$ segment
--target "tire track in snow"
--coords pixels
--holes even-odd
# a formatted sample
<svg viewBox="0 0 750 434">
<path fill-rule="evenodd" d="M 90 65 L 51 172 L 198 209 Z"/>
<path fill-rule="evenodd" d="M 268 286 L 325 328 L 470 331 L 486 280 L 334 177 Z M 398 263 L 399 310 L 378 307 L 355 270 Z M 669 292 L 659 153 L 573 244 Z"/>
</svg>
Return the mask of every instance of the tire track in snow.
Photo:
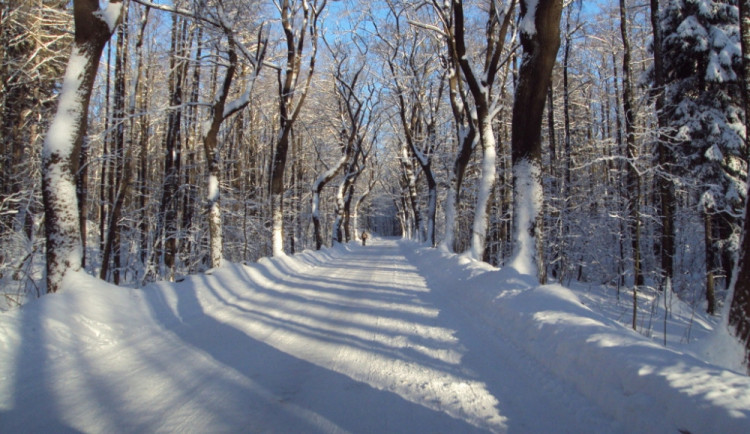
<svg viewBox="0 0 750 434">
<path fill-rule="evenodd" d="M 253 323 L 253 316 L 211 313 L 281 351 L 357 381 L 344 387 L 337 399 L 345 412 L 362 406 L 358 394 L 365 385 L 394 394 L 406 401 L 466 423 L 458 431 L 477 429 L 495 432 L 519 431 L 596 432 L 605 427 L 610 431 L 616 429 L 579 395 L 568 390 L 508 340 L 490 330 L 473 316 L 469 305 L 456 309 L 461 299 L 429 288 L 428 281 L 438 286 L 407 260 L 407 247 L 393 240 L 374 240 L 367 248 L 351 247 L 349 252 L 331 256 L 330 261 L 317 263 L 300 271 L 298 266 L 285 271 L 282 261 L 272 267 L 264 288 L 243 292 L 241 303 L 249 311 L 261 309 L 274 320 L 271 324 Z M 287 386 L 280 385 L 283 402 L 305 407 L 318 398 L 314 388 L 327 386 L 307 377 L 312 369 L 298 370 L 291 375 Z M 430 421 L 415 419 L 415 411 L 397 412 L 387 407 L 371 409 L 367 418 L 378 427 L 406 431 L 412 427 L 423 428 Z"/>
</svg>

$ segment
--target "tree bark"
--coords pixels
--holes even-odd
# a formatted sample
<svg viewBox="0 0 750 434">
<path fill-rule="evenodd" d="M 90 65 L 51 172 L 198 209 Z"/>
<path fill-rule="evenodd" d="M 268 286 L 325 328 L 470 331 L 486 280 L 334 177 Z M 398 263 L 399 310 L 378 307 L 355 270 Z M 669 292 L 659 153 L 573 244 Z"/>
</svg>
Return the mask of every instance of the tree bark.
<svg viewBox="0 0 750 434">
<path fill-rule="evenodd" d="M 737 264 L 730 288 L 731 299 L 728 316 L 728 325 L 732 333 L 738 338 L 745 348 L 745 356 L 744 363 L 750 376 L 750 179 L 748 179 L 742 234 Z M 740 22 L 740 36 L 742 52 L 742 80 L 741 84 L 745 113 L 750 113 L 750 0 L 739 0 Z M 745 128 L 750 132 L 750 116 L 745 115 Z M 750 145 L 750 136 L 746 136 L 745 141 L 746 150 Z"/>
<path fill-rule="evenodd" d="M 630 42 L 627 29 L 627 12 L 625 0 L 619 0 L 620 18 L 620 29 L 623 46 L 623 109 L 625 118 L 626 146 L 626 186 L 625 191 L 628 214 L 628 227 L 630 234 L 633 263 L 633 274 L 634 278 L 633 291 L 633 307 L 632 328 L 636 330 L 637 310 L 637 298 L 638 288 L 644 284 L 644 278 L 642 270 L 640 242 L 641 232 L 640 206 L 641 196 L 641 181 L 636 166 L 637 150 L 635 136 L 635 127 L 636 117 L 632 86 L 631 55 Z"/>
<path fill-rule="evenodd" d="M 511 149 L 513 173 L 514 211 L 514 249 L 512 265 L 520 272 L 537 276 L 542 281 L 544 265 L 540 260 L 541 249 L 536 246 L 542 240 L 542 232 L 539 223 L 542 203 L 541 164 L 541 126 L 547 91 L 560 42 L 560 32 L 559 27 L 562 9 L 562 0 L 539 0 L 534 11 L 529 9 L 535 4 L 526 0 L 521 0 L 521 41 L 523 52 L 513 109 Z"/>
<path fill-rule="evenodd" d="M 107 279 L 110 265 L 110 259 L 113 259 L 112 270 L 112 282 L 117 285 L 120 283 L 121 259 L 121 232 L 123 228 L 121 222 L 122 209 L 129 185 L 133 166 L 122 167 L 130 163 L 130 156 L 123 155 L 125 142 L 125 70 L 127 63 L 127 21 L 117 30 L 117 42 L 115 58 L 115 76 L 113 106 L 113 123 L 114 121 L 112 160 L 110 167 L 113 182 L 109 186 L 113 193 L 113 199 L 110 204 L 103 247 L 102 264 L 100 271 L 100 279 Z M 127 5 L 122 10 L 123 18 L 127 19 Z"/>
<path fill-rule="evenodd" d="M 59 291 L 66 272 L 80 270 L 82 266 L 82 241 L 80 237 L 80 215 L 78 211 L 76 193 L 76 177 L 82 144 L 87 128 L 88 107 L 103 47 L 110 38 L 121 18 L 122 1 L 109 1 L 103 15 L 100 15 L 99 0 L 74 0 L 75 35 L 73 48 L 60 94 L 57 112 L 53 120 L 44 143 L 43 156 L 42 188 L 45 213 L 47 272 L 47 292 Z"/>
<path fill-rule="evenodd" d="M 312 217 L 314 228 L 314 234 L 316 250 L 320 250 L 323 245 L 323 239 L 321 231 L 320 212 L 320 195 L 325 185 L 336 176 L 351 158 L 353 149 L 348 139 L 342 150 L 342 157 L 332 168 L 320 175 L 313 185 L 312 190 Z"/>
<path fill-rule="evenodd" d="M 470 119 L 466 110 L 465 97 L 462 89 L 460 68 L 454 56 L 450 56 L 452 61 L 449 66 L 448 79 L 450 99 L 459 146 L 454 162 L 449 184 L 450 185 L 445 206 L 445 235 L 442 243 L 443 247 L 452 252 L 456 249 L 456 236 L 457 214 L 460 208 L 461 189 L 466 168 L 470 160 L 472 152 L 478 140 L 475 123 Z M 454 52 L 450 49 L 449 54 Z"/>
<path fill-rule="evenodd" d="M 627 27 L 627 12 L 625 0 L 620 0 L 620 28 L 623 45 L 623 109 L 625 118 L 626 146 L 626 158 L 627 172 L 626 181 L 627 189 L 626 189 L 632 252 L 633 258 L 634 282 L 634 298 L 638 287 L 644 285 L 644 278 L 642 270 L 640 242 L 641 230 L 640 207 L 641 195 L 641 181 L 636 167 L 637 147 L 635 134 L 636 114 L 632 88 L 631 51 Z"/>
<path fill-rule="evenodd" d="M 185 70 L 184 54 L 185 34 L 186 29 L 184 21 L 173 15 L 169 81 L 170 97 L 170 110 L 167 116 L 167 129 L 163 139 L 164 145 L 164 176 L 155 236 L 154 250 L 151 257 L 163 257 L 163 262 L 166 268 L 167 276 L 170 281 L 174 279 L 174 269 L 177 251 L 177 194 L 179 186 L 179 177 L 182 159 L 181 132 L 181 121 L 183 109 L 183 85 Z M 158 268 L 157 264 L 149 264 L 149 267 L 154 266 Z M 148 271 L 145 277 L 152 277 Z"/>
<path fill-rule="evenodd" d="M 206 133 L 203 141 L 205 157 L 207 164 L 207 203 L 209 234 L 209 251 L 210 267 L 221 267 L 223 254 L 222 245 L 222 220 L 219 200 L 220 196 L 220 190 L 221 170 L 217 146 L 219 129 L 225 118 L 225 107 L 232 81 L 237 70 L 237 56 L 233 42 L 230 37 L 228 53 L 229 63 L 218 97 L 212 108 L 210 127 Z"/>
<path fill-rule="evenodd" d="M 457 61 L 464 75 L 475 106 L 477 131 L 482 149 L 482 178 L 479 189 L 472 228 L 470 253 L 473 258 L 479 260 L 483 259 L 488 222 L 488 209 L 491 193 L 494 186 L 496 171 L 495 163 L 496 155 L 496 142 L 492 125 L 496 114 L 492 96 L 492 87 L 500 66 L 500 59 L 504 46 L 506 33 L 511 21 L 515 0 L 511 0 L 508 9 L 504 11 L 497 11 L 495 2 L 490 2 L 486 39 L 486 53 L 484 69 L 481 75 L 477 76 L 467 57 L 464 23 L 465 19 L 462 1 L 456 1 L 453 7 L 454 30 L 453 37 Z"/>
<path fill-rule="evenodd" d="M 673 183 L 670 178 L 671 174 L 670 161 L 671 155 L 668 144 L 669 138 L 667 131 L 668 120 L 665 110 L 665 96 L 662 45 L 662 34 L 659 22 L 659 0 L 651 0 L 651 19 L 653 35 L 653 65 L 655 100 L 655 107 L 659 132 L 658 140 L 656 145 L 659 171 L 656 179 L 658 199 L 658 212 L 661 223 L 661 230 L 659 244 L 660 263 L 663 281 L 661 287 L 671 286 L 674 275 L 675 236 L 674 219 L 676 202 Z"/>
<path fill-rule="evenodd" d="M 278 69 L 279 95 L 280 132 L 275 145 L 271 168 L 270 192 L 271 202 L 272 236 L 272 251 L 274 256 L 284 255 L 283 226 L 284 219 L 283 212 L 284 175 L 292 128 L 306 99 L 315 67 L 315 61 L 317 49 L 318 27 L 319 16 L 326 4 L 325 0 L 319 5 L 317 1 L 310 2 L 302 1 L 302 18 L 298 28 L 294 28 L 293 5 L 291 0 L 285 0 L 280 4 L 281 21 L 285 37 L 287 51 L 286 66 Z M 306 80 L 302 89 L 297 90 L 306 35 L 309 31 L 310 36 L 310 57 Z"/>
</svg>

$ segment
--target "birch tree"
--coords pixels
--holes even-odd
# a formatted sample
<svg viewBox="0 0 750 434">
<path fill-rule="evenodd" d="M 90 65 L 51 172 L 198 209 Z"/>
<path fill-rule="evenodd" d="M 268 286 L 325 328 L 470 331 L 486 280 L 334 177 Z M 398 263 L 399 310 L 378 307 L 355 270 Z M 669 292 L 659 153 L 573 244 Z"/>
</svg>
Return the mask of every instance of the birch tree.
<svg viewBox="0 0 750 434">
<path fill-rule="evenodd" d="M 108 1 L 104 10 L 100 9 L 99 0 L 74 0 L 73 6 L 75 29 L 74 42 L 58 101 L 58 107 L 44 142 L 42 188 L 45 216 L 47 271 L 47 292 L 59 291 L 66 272 L 79 270 L 82 265 L 82 241 L 80 237 L 80 216 L 78 210 L 76 192 L 76 176 L 82 144 L 86 133 L 89 103 L 102 51 L 121 19 L 122 1 Z"/>
</svg>

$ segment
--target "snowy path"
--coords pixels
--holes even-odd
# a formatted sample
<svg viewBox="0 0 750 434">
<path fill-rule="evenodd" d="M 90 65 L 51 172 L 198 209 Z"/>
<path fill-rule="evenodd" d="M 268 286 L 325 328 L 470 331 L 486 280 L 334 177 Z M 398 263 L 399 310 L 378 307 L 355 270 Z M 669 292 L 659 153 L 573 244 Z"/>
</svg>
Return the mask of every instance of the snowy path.
<svg viewBox="0 0 750 434">
<path fill-rule="evenodd" d="M 0 433 L 31 432 L 297 432 L 447 433 L 480 432 L 536 433 L 697 432 L 745 433 L 750 425 L 750 378 L 704 362 L 691 355 L 655 343 L 589 307 L 571 290 L 555 284 L 542 286 L 509 268 L 499 270 L 482 263 L 396 240 L 374 240 L 370 247 L 350 245 L 283 258 L 265 259 L 249 266 L 231 265 L 175 283 L 158 283 L 142 289 L 116 288 L 82 273 L 70 273 L 61 292 L 0 315 Z"/>
<path fill-rule="evenodd" d="M 143 311 L 120 312 L 116 306 L 103 307 L 101 323 L 89 318 L 77 322 L 82 330 L 56 322 L 54 311 L 20 338 L 37 344 L 20 346 L 14 380 L 0 367 L 0 432 L 77 430 L 90 432 L 177 431 L 200 432 L 610 432 L 619 430 L 598 409 L 547 373 L 494 330 L 489 330 L 459 307 L 460 287 L 447 291 L 430 290 L 423 275 L 407 260 L 402 243 L 378 239 L 373 245 L 321 261 L 315 256 L 303 266 L 293 261 L 263 261 L 255 267 L 228 266 L 208 276 L 197 276 L 178 284 L 161 284 L 144 291 L 132 290 L 123 303 L 142 307 Z M 92 303 L 84 290 L 79 297 L 69 296 L 65 304 Z M 29 408 L 41 410 L 31 418 Z M 39 313 L 26 308 L 28 317 Z M 143 321 L 135 327 L 130 321 Z"/>
</svg>

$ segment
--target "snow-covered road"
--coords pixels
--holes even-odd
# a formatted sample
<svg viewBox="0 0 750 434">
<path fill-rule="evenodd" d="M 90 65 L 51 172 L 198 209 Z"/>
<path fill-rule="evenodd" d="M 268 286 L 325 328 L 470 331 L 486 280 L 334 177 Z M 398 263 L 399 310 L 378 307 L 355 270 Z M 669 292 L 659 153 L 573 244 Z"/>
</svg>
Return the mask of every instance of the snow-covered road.
<svg viewBox="0 0 750 434">
<path fill-rule="evenodd" d="M 623 432 L 636 426 L 619 419 L 578 393 L 575 385 L 556 377 L 547 361 L 526 353 L 507 329 L 487 315 L 497 311 L 468 300 L 460 278 L 447 278 L 452 272 L 428 271 L 411 244 L 390 240 L 374 240 L 368 247 L 348 246 L 286 258 L 266 259 L 250 266 L 229 265 L 204 275 L 192 276 L 177 284 L 161 283 L 142 289 L 119 289 L 79 273 L 67 279 L 65 291 L 0 316 L 0 432 L 431 432 Z M 637 401 L 623 405 L 655 428 L 660 409 L 644 415 Z M 740 377 L 729 377 L 743 398 L 749 389 Z M 611 380 L 600 373 L 604 386 L 618 393 Z M 550 351 L 549 357 L 567 356 Z M 454 258 L 451 267 L 460 270 Z"/>
</svg>

